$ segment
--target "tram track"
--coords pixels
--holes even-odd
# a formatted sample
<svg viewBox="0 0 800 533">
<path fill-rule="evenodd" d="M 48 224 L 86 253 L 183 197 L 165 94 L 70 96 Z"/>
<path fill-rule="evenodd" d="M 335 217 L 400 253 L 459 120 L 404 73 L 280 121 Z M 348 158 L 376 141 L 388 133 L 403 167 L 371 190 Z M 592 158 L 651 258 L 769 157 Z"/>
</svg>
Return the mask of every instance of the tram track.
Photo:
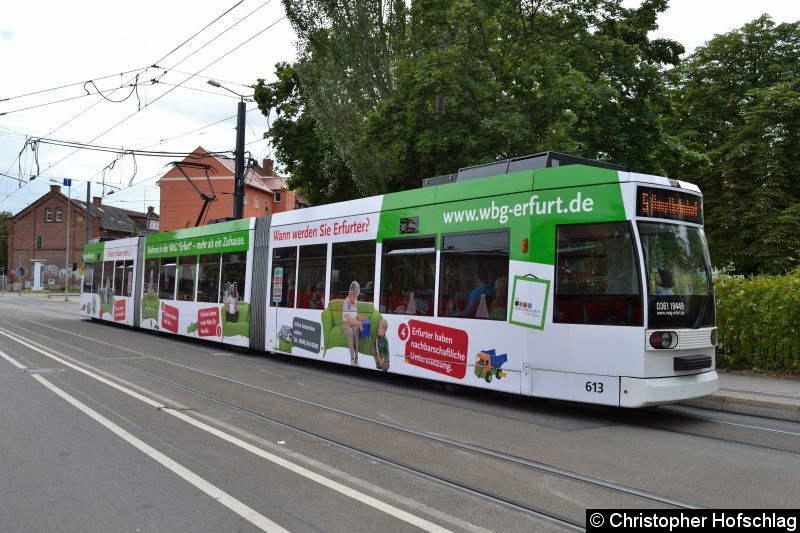
<svg viewBox="0 0 800 533">
<path fill-rule="evenodd" d="M 98 344 L 140 358 L 144 358 L 220 381 L 338 415 L 448 447 L 455 451 L 476 455 L 486 460 L 498 461 L 576 483 L 609 491 L 642 501 L 674 508 L 692 509 L 699 506 L 615 482 L 582 474 L 555 466 L 472 444 L 336 408 L 228 377 L 146 353 L 38 322 L 25 320 L 39 328 L 46 328 L 62 334 Z M 321 433 L 316 432 L 254 410 L 239 404 L 135 367 L 118 358 L 110 358 L 32 329 L 18 326 L 20 330 L 40 339 L 149 378 L 213 402 L 312 438 L 415 475 L 475 496 L 530 516 L 550 521 L 571 529 L 583 529 L 583 523 L 529 505 L 525 503 L 460 482 L 450 477 L 417 468 L 411 465 Z"/>
<path fill-rule="evenodd" d="M 626 417 L 623 421 L 637 426 L 675 434 L 709 439 L 728 444 L 746 446 L 758 449 L 795 455 L 800 455 L 800 432 L 779 429 L 751 424 L 740 423 L 717 419 L 707 416 L 700 416 L 680 411 L 673 407 L 662 407 L 658 420 L 649 419 L 641 420 L 641 415 L 637 413 L 632 417 Z M 722 436 L 713 434 L 707 430 L 687 428 L 686 421 L 721 426 L 721 431 L 730 430 L 739 430 L 756 433 L 754 435 L 740 435 L 736 438 Z M 756 442 L 760 434 L 769 434 L 784 442 L 785 446 L 777 446 Z M 674 427 L 681 423 L 681 427 Z"/>
<path fill-rule="evenodd" d="M 690 431 L 668 427 L 664 424 L 655 423 L 651 420 L 646 421 L 638 420 L 640 413 L 635 411 L 631 420 L 631 413 L 626 411 L 626 416 L 613 416 L 609 418 L 615 422 L 621 422 L 677 434 L 710 439 L 731 444 L 744 445 L 762 449 L 798 455 L 800 451 L 800 433 L 755 425 L 738 423 L 711 418 L 707 416 L 698 416 L 672 410 L 668 406 L 659 408 L 668 411 L 667 416 L 741 429 L 799 438 L 797 449 L 765 445 L 741 440 L 718 437 L 697 431 Z M 25 320 L 39 326 L 102 344 L 114 349 L 127 352 L 133 355 L 150 359 L 196 373 L 292 401 L 400 431 L 415 434 L 414 430 L 354 413 L 350 413 L 328 406 L 241 381 L 172 361 L 154 355 L 141 352 L 34 321 Z M 527 466 L 570 479 L 572 475 L 579 475 L 541 464 Z M 526 459 L 508 455 L 508 461 L 526 463 Z M 589 482 L 604 486 L 607 482 L 594 477 Z M 463 446 L 468 448 L 472 445 L 453 440 L 452 445 L 456 447 Z M 675 505 L 654 495 L 653 501 L 670 505 Z M 495 450 L 490 450 L 491 454 L 507 455 Z M 42 336 L 40 333 L 27 329 L 26 331 Z M 438 436 L 431 436 L 434 440 L 445 438 Z M 643 498 L 651 500 L 643 490 Z M 606 487 L 614 490 L 613 486 Z"/>
</svg>

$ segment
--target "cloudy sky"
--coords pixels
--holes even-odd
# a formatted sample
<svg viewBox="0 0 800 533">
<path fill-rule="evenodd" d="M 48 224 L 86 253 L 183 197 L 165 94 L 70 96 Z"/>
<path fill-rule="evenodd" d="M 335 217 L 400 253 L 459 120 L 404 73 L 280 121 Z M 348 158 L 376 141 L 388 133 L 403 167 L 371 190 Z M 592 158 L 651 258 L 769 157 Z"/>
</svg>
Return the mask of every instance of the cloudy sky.
<svg viewBox="0 0 800 533">
<path fill-rule="evenodd" d="M 27 137 L 40 137 L 119 148 L 186 153 L 201 145 L 212 151 L 234 150 L 236 96 L 205 83 L 212 77 L 238 94 L 250 94 L 248 86 L 260 78 L 272 81 L 275 63 L 294 59 L 294 35 L 278 1 L 255 0 L 216 2 L 205 0 L 141 0 L 124 9 L 114 2 L 90 0 L 71 2 L 44 0 L 34 3 L 10 0 L 4 2 L 0 26 L 0 117 L 0 210 L 15 213 L 46 192 L 52 179 L 73 178 L 72 197 L 86 198 L 86 181 L 92 180 L 92 195 L 103 196 L 106 203 L 136 210 L 158 205 L 157 179 L 168 169 L 169 158 L 123 157 L 120 161 L 115 154 L 40 144 L 35 152 L 25 146 Z M 656 36 L 676 39 L 690 51 L 716 35 L 732 30 L 766 12 L 777 22 L 800 21 L 800 1 L 788 0 L 670 0 L 671 8 L 660 17 Z M 268 120 L 249 102 L 245 140 L 246 148 L 257 161 L 271 156 L 271 147 L 263 137 Z M 623 0 L 627 6 L 636 6 L 641 0 Z M 28 183 L 28 178 L 38 170 L 39 177 Z"/>
</svg>

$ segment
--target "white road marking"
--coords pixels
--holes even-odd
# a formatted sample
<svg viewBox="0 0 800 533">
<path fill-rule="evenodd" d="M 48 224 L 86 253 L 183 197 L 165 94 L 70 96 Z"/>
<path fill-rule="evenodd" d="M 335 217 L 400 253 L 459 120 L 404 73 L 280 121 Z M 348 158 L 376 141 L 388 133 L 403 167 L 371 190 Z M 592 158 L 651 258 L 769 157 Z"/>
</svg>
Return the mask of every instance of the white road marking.
<svg viewBox="0 0 800 533">
<path fill-rule="evenodd" d="M 280 533 L 288 531 L 269 519 L 193 472 L 152 447 L 124 429 L 39 375 L 31 374 L 33 378 L 67 402 L 140 451 L 162 465 L 237 514 L 264 531 Z M 0 351 L 1 356 L 19 368 L 25 369 L 25 367 L 6 354 Z"/>
<path fill-rule="evenodd" d="M 255 446 L 234 436 L 217 429 L 185 414 L 168 407 L 81 367 L 67 361 L 39 347 L 33 341 L 29 342 L 23 337 L 0 330 L 0 334 L 41 354 L 129 395 L 176 417 L 190 424 L 275 464 L 283 467 L 297 474 L 333 490 L 426 531 L 440 533 L 449 533 L 449 530 L 429 521 L 349 487 Z"/>
<path fill-rule="evenodd" d="M 8 361 L 13 365 L 19 369 L 25 371 L 26 367 L 8 355 L 1 351 L 0 352 L 0 356 L 1 356 Z"/>
</svg>

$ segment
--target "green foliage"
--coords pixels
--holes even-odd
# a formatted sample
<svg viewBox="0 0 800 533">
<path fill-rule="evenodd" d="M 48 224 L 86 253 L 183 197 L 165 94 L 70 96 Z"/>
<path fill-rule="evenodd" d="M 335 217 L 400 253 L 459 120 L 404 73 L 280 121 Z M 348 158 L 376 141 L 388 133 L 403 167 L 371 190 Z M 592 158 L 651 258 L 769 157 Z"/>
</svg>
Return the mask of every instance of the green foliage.
<svg viewBox="0 0 800 533">
<path fill-rule="evenodd" d="M 289 187 L 302 190 L 307 201 L 313 204 L 326 203 L 350 199 L 352 195 L 352 176 L 336 154 L 330 141 L 320 131 L 312 116 L 303 112 L 306 107 L 306 100 L 295 66 L 283 63 L 276 65 L 277 80 L 269 85 L 260 79 L 255 88 L 255 99 L 264 115 L 269 115 L 272 109 L 277 115 L 267 133 L 276 149 L 276 157 L 290 175 Z"/>
<path fill-rule="evenodd" d="M 269 132 L 275 143 L 277 159 L 292 172 L 293 180 L 314 201 L 369 195 L 417 187 L 422 178 L 453 172 L 463 166 L 551 149 L 618 162 L 644 172 L 658 172 L 664 167 L 658 162 L 677 158 L 678 144 L 664 133 L 661 116 L 669 101 L 663 79 L 663 67 L 676 63 L 683 48 L 670 40 L 648 40 L 648 32 L 656 28 L 656 16 L 666 8 L 666 0 L 645 0 L 638 9 L 625 9 L 620 0 L 508 1 L 418 0 L 414 2 L 284 0 L 284 7 L 299 37 L 299 59 L 295 64 L 277 66 L 278 82 L 260 85 L 255 97 L 263 112 L 281 111 Z"/>
<path fill-rule="evenodd" d="M 800 225 L 800 177 L 797 170 L 800 159 L 800 23 L 775 25 L 767 15 L 738 29 L 716 37 L 699 49 L 671 73 L 673 87 L 672 102 L 675 113 L 670 127 L 692 153 L 704 155 L 693 160 L 683 159 L 670 175 L 698 184 L 703 191 L 707 233 L 714 262 L 719 265 L 731 265 L 739 274 L 782 273 L 800 265 L 800 241 L 797 230 Z"/>
<path fill-rule="evenodd" d="M 744 369 L 757 369 L 761 371 L 800 374 L 800 274 L 800 268 L 784 276 L 761 275 L 749 278 L 725 275 L 719 276 L 715 282 L 719 344 L 717 352 L 717 365 L 721 368 Z"/>
<path fill-rule="evenodd" d="M 766 15 L 726 34 L 718 35 L 681 62 L 682 46 L 672 40 L 648 38 L 668 0 L 644 0 L 637 9 L 623 8 L 621 0 L 438 0 L 391 1 L 282 0 L 298 38 L 298 61 L 276 66 L 277 81 L 267 84 L 260 79 L 255 98 L 264 114 L 278 114 L 267 134 L 273 139 L 277 159 L 292 176 L 290 186 L 300 188 L 312 204 L 415 188 L 423 178 L 453 172 L 464 166 L 548 150 L 554 150 L 619 163 L 638 172 L 660 174 L 698 184 L 705 194 L 706 231 L 714 264 L 742 274 L 784 273 L 800 265 L 800 48 L 800 22 L 775 25 Z"/>
</svg>

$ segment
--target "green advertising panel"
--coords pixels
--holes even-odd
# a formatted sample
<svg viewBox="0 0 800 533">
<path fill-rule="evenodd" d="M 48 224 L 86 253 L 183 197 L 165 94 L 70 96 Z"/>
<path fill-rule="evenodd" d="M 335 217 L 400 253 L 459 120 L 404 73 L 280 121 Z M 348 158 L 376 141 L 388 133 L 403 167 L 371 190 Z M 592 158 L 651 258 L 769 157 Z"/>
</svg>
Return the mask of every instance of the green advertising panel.
<svg viewBox="0 0 800 533">
<path fill-rule="evenodd" d="M 379 224 L 378 241 L 388 238 L 408 236 L 408 221 L 413 219 L 414 233 L 420 236 L 484 230 L 506 227 L 511 230 L 510 259 L 552 264 L 554 259 L 556 225 L 619 220 L 625 219 L 625 209 L 616 171 L 576 166 L 536 170 L 532 180 L 530 173 L 517 173 L 386 195 Z M 438 200 L 434 203 L 430 203 L 433 196 Z"/>
<path fill-rule="evenodd" d="M 249 248 L 250 242 L 249 228 L 250 220 L 244 219 L 214 225 L 195 228 L 191 228 L 147 236 L 145 246 L 145 258 L 151 258 L 172 257 L 176 256 L 245 251 Z"/>
<path fill-rule="evenodd" d="M 103 256 L 105 245 L 105 243 L 100 242 L 98 243 L 89 243 L 85 245 L 82 260 L 84 264 L 88 263 L 92 263 L 103 260 Z"/>
</svg>

